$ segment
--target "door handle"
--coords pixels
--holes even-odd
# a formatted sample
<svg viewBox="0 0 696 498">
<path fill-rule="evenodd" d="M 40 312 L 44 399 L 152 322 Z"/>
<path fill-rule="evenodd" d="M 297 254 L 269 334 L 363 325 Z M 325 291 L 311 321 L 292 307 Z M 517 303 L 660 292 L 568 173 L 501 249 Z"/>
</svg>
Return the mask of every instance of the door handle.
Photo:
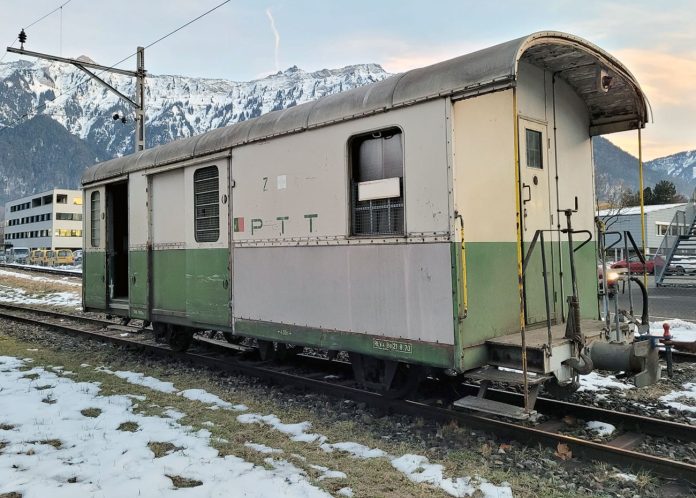
<svg viewBox="0 0 696 498">
<path fill-rule="evenodd" d="M 522 185 L 523 190 L 526 189 L 527 189 L 528 194 L 528 198 L 524 199 L 523 200 L 523 204 L 527 204 L 526 203 L 531 201 L 532 198 L 531 187 L 530 185 L 523 183 L 523 187 Z"/>
</svg>

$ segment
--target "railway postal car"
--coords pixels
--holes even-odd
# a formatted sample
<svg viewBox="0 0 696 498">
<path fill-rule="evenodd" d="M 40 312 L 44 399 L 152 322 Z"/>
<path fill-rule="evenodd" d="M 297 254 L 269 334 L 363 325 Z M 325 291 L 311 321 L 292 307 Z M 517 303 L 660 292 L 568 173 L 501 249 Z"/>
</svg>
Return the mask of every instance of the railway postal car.
<svg viewBox="0 0 696 498">
<path fill-rule="evenodd" d="M 84 254 L 84 309 L 150 321 L 157 334 L 167 336 L 174 348 L 185 349 L 195 330 L 222 330 L 229 339 L 254 337 L 265 354 L 295 345 L 350 352 L 358 378 L 387 387 L 424 369 L 455 375 L 489 366 L 521 367 L 525 355 L 528 371 L 566 383 L 588 367 L 592 344 L 615 342 L 640 357 L 627 334 L 613 333 L 599 317 L 592 136 L 641 128 L 648 119 L 648 103 L 637 81 L 615 57 L 579 37 L 558 32 L 540 32 L 365 86 L 96 165 L 83 174 L 86 232 Z"/>
</svg>

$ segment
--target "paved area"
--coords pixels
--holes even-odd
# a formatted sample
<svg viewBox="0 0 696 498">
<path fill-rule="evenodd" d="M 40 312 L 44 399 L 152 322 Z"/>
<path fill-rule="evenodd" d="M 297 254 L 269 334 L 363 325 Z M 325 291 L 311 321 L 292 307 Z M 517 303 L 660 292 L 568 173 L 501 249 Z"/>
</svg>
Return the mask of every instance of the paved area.
<svg viewBox="0 0 696 498">
<path fill-rule="evenodd" d="M 651 319 L 660 319 L 679 318 L 696 322 L 696 288 L 688 288 L 656 287 L 652 281 L 652 277 L 649 277 L 648 293 L 649 297 L 649 312 Z M 634 314 L 640 315 L 642 308 L 642 297 L 639 289 L 636 285 L 632 285 L 633 292 Z M 624 293 L 619 295 L 619 307 L 622 309 L 629 309 L 628 288 Z"/>
</svg>

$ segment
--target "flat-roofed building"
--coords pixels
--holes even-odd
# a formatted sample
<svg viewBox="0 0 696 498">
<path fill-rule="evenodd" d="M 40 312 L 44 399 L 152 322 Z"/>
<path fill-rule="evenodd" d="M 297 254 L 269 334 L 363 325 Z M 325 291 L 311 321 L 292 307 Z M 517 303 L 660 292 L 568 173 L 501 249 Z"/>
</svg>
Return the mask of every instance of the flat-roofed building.
<svg viewBox="0 0 696 498">
<path fill-rule="evenodd" d="M 82 195 L 81 190 L 53 189 L 42 193 L 23 197 L 6 203 L 5 208 L 4 239 L 5 247 L 27 247 L 31 249 L 59 249 L 63 248 L 76 249 L 82 248 L 83 223 Z"/>
</svg>

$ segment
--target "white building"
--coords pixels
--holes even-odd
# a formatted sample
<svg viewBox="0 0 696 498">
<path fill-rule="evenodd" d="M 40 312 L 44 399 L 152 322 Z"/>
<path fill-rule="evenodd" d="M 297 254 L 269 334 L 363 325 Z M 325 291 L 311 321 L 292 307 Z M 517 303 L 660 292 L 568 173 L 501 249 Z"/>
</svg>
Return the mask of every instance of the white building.
<svg viewBox="0 0 696 498">
<path fill-rule="evenodd" d="M 664 238 L 668 231 L 671 224 L 678 212 L 683 213 L 687 203 L 652 205 L 644 206 L 645 220 L 646 250 L 648 255 L 654 255 L 662 243 Z M 607 231 L 616 231 L 620 232 L 629 231 L 640 249 L 642 237 L 640 214 L 640 206 L 628 207 L 600 210 L 597 215 L 607 224 Z M 680 224 L 675 222 L 672 228 L 672 235 L 683 235 L 687 232 L 683 221 L 679 219 Z M 615 257 L 623 259 L 623 241 L 611 250 Z M 616 238 L 609 235 L 606 243 L 611 244 Z M 629 242 L 629 253 L 632 252 Z"/>
<path fill-rule="evenodd" d="M 82 202 L 82 194 L 80 190 L 54 189 L 49 191 L 20 198 L 9 202 L 5 204 L 4 243 L 6 247 L 27 247 L 31 249 L 57 249 L 61 248 L 78 249 L 82 248 L 83 221 Z"/>
</svg>

